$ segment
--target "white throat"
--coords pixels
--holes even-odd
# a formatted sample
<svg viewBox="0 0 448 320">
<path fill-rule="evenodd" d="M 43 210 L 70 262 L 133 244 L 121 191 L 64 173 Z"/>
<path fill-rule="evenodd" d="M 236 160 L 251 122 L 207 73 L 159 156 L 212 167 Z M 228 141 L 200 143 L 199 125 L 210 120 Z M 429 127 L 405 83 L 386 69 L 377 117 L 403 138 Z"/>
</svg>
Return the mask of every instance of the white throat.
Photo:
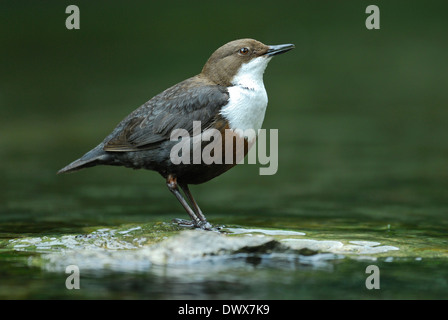
<svg viewBox="0 0 448 320">
<path fill-rule="evenodd" d="M 230 129 L 236 130 L 237 129 L 244 131 L 251 128 L 257 134 L 262 125 L 264 118 L 268 100 L 267 94 L 263 82 L 263 74 L 271 58 L 262 56 L 254 59 L 243 65 L 234 77 L 232 83 L 234 85 L 228 88 L 229 94 L 229 103 L 222 108 L 220 113 L 229 123 Z M 247 139 L 252 140 L 256 136 L 249 134 L 244 134 Z"/>
</svg>

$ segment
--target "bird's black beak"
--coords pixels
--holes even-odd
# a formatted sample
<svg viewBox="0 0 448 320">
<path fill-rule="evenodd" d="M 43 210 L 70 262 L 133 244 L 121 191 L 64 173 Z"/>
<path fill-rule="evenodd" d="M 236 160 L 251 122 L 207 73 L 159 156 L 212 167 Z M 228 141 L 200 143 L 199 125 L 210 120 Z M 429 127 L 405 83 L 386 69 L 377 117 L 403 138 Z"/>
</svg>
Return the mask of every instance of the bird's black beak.
<svg viewBox="0 0 448 320">
<path fill-rule="evenodd" d="M 270 57 L 276 55 L 284 53 L 295 48 L 294 44 L 284 44 L 280 45 L 270 45 L 268 51 L 264 54 Z"/>
</svg>

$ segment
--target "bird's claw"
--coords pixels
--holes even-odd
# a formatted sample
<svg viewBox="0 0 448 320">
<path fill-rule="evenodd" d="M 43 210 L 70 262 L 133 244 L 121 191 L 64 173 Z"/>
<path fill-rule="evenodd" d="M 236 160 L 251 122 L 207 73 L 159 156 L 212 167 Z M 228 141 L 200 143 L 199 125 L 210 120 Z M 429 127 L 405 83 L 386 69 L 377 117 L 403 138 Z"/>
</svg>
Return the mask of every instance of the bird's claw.
<svg viewBox="0 0 448 320">
<path fill-rule="evenodd" d="M 184 227 L 204 230 L 211 231 L 215 231 L 220 229 L 220 227 L 216 228 L 215 228 L 207 221 L 202 221 L 194 222 L 196 221 L 181 219 L 177 218 L 172 220 L 173 222 L 174 223 L 181 227 Z"/>
</svg>

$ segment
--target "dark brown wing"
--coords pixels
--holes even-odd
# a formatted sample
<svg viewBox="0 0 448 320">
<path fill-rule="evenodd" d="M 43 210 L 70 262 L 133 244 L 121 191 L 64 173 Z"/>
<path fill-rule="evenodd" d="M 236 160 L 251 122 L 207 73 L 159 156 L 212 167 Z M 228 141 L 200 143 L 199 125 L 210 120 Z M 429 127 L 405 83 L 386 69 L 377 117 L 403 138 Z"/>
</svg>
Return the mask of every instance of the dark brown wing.
<svg viewBox="0 0 448 320">
<path fill-rule="evenodd" d="M 209 126 L 213 122 L 221 107 L 228 103 L 229 95 L 227 89 L 224 87 L 208 83 L 198 77 L 194 77 L 186 80 L 166 90 L 153 98 L 132 113 L 120 123 L 114 131 L 105 139 L 104 150 L 115 152 L 134 151 L 153 148 L 162 142 L 170 139 L 171 131 L 175 129 L 186 129 L 190 134 L 193 130 L 193 121 L 201 121 L 201 129 L 203 130 Z"/>
</svg>

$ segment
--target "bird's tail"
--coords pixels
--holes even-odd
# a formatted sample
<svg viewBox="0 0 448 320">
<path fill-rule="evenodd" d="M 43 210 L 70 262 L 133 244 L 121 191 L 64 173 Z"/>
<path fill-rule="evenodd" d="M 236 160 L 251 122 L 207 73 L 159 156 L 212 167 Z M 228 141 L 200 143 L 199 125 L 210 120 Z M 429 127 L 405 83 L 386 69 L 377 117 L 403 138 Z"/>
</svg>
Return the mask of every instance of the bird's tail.
<svg viewBox="0 0 448 320">
<path fill-rule="evenodd" d="M 100 145 L 88 152 L 81 158 L 74 161 L 68 165 L 58 171 L 57 174 L 73 172 L 86 168 L 98 165 L 103 163 L 107 156 L 103 149 L 102 143 Z"/>
</svg>

